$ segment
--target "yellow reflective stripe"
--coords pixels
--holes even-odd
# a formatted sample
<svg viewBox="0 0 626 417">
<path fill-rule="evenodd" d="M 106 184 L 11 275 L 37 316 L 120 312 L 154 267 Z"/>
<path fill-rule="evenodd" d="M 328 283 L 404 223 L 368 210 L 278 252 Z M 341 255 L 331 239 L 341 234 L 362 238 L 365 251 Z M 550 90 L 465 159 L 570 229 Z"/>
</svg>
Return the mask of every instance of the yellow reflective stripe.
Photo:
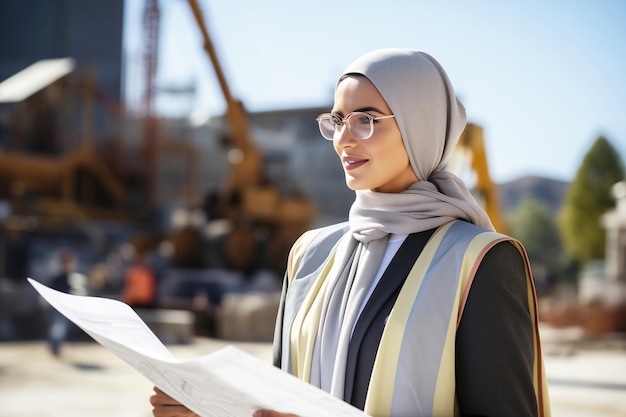
<svg viewBox="0 0 626 417">
<path fill-rule="evenodd" d="M 291 352 L 298 352 L 291 355 L 292 367 L 292 374 L 308 382 L 310 381 L 311 367 L 313 355 L 313 351 L 318 330 L 326 293 L 328 288 L 328 282 L 327 277 L 329 272 L 333 265 L 336 252 L 336 247 L 325 263 L 324 267 L 320 273 L 313 286 L 309 291 L 301 306 L 293 320 L 292 327 L 290 331 Z"/>
<path fill-rule="evenodd" d="M 414 302 L 422 283 L 426 272 L 444 236 L 454 222 L 450 222 L 435 233 L 427 244 L 408 275 L 391 312 L 383 332 L 373 368 L 364 409 L 366 414 L 378 417 L 391 415 L 397 369 L 402 341 Z"/>
<path fill-rule="evenodd" d="M 314 229 L 316 230 L 311 230 L 304 233 L 299 237 L 293 245 L 290 254 L 288 262 L 289 263 L 287 268 L 288 274 L 288 282 L 291 283 L 295 276 L 295 274 L 299 267 L 300 262 L 302 258 L 306 248 L 310 245 L 311 241 L 318 235 L 321 229 Z"/>
<path fill-rule="evenodd" d="M 296 273 L 298 269 L 306 248 L 310 245 L 311 241 L 316 237 L 321 229 L 308 230 L 300 236 L 292 246 L 289 256 L 287 270 L 287 277 L 289 286 L 295 278 Z M 297 365 L 295 355 L 291 355 L 292 367 L 295 376 L 298 368 L 293 368 Z M 293 341 L 293 333 L 290 331 L 290 339 L 292 347 L 297 346 L 297 341 Z M 292 320 L 292 329 L 295 323 Z M 287 296 L 289 296 L 289 292 L 287 292 Z"/>
</svg>

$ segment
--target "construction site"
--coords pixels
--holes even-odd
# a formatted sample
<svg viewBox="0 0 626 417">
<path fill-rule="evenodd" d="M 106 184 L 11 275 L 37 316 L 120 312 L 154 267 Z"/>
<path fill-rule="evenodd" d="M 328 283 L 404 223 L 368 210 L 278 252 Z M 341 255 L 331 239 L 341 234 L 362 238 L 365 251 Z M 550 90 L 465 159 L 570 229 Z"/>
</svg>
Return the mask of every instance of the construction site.
<svg viewBox="0 0 626 417">
<path fill-rule="evenodd" d="M 59 270 L 61 255 L 71 253 L 76 260 L 75 273 L 86 279 L 88 294 L 127 301 L 157 336 L 181 358 L 201 356 L 232 343 L 264 360 L 270 362 L 275 321 L 288 254 L 293 243 L 305 230 L 346 220 L 355 195 L 345 186 L 344 173 L 332 146 L 321 138 L 315 118 L 333 105 L 309 107 L 250 112 L 231 87 L 238 71 L 226 71 L 218 54 L 220 34 L 211 32 L 207 12 L 197 0 L 181 0 L 189 12 L 189 23 L 203 41 L 197 52 L 212 70 L 202 75 L 217 82 L 225 113 L 204 118 L 162 116 L 155 107 L 159 94 L 189 95 L 193 87 L 158 85 L 159 45 L 164 34 L 159 0 L 142 0 L 141 23 L 142 54 L 137 64 L 139 101 L 133 105 L 125 102 L 128 64 L 124 49 L 125 0 L 90 1 L 76 0 L 4 0 L 0 6 L 0 353 L 0 395 L 6 411 L 16 416 L 97 415 L 151 415 L 148 400 L 152 385 L 76 327 L 71 330 L 63 356 L 51 356 L 45 343 L 50 310 L 26 280 L 27 276 L 47 285 Z M 626 183 L 614 186 L 616 208 L 605 215 L 602 222 L 607 231 L 607 258 L 600 273 L 590 269 L 569 301 L 540 299 L 541 332 L 554 416 L 626 416 L 624 404 L 626 353 Z M 471 180 L 472 193 L 488 213 L 497 231 L 507 233 L 496 184 L 491 180 L 482 127 L 469 122 L 447 169 Z M 154 285 L 148 302 L 131 304 L 126 287 L 130 272 L 148 274 Z"/>
<path fill-rule="evenodd" d="M 236 71 L 225 73 L 215 45 L 220 36 L 209 31 L 206 15 L 196 0 L 187 0 L 190 22 L 204 43 L 197 51 L 213 68 L 205 77 L 217 80 L 225 114 L 198 121 L 188 117 L 164 117 L 156 112 L 155 101 L 164 88 L 157 83 L 162 18 L 158 0 L 146 0 L 141 14 L 142 49 L 139 106 L 130 107 L 124 101 L 124 71 L 123 28 L 125 5 L 123 0 L 103 2 L 62 1 L 4 1 L 0 18 L 0 310 L 0 341 L 36 339 L 45 334 L 45 310 L 24 278 L 31 277 L 44 283 L 57 271 L 59 250 L 72 250 L 78 261 L 77 271 L 88 277 L 91 294 L 123 299 L 125 273 L 139 265 L 150 270 L 157 287 L 144 319 L 173 341 L 185 341 L 196 335 L 245 340 L 270 340 L 289 248 L 306 229 L 345 220 L 355 194 L 344 186 L 343 173 L 332 148 L 320 140 L 315 117 L 330 107 L 290 109 L 249 113 L 244 103 L 232 93 L 230 82 L 238 77 Z M 464 132 L 449 169 L 470 173 L 474 195 L 487 211 L 498 231 L 506 232 L 496 186 L 490 178 L 482 127 L 470 122 Z M 623 217 L 617 213 L 606 222 L 611 228 L 611 281 L 623 288 Z M 624 316 L 621 311 L 606 331 L 621 330 Z"/>
<path fill-rule="evenodd" d="M 244 103 L 232 94 L 229 82 L 238 75 L 224 72 L 203 10 L 195 0 L 188 1 L 192 24 L 203 39 L 204 50 L 196 51 L 210 63 L 213 72 L 205 76 L 217 79 L 226 114 L 195 125 L 189 118 L 165 118 L 155 112 L 161 13 L 157 0 L 146 1 L 142 14 L 143 53 L 140 107 L 131 109 L 123 102 L 123 0 L 86 6 L 80 2 L 50 2 L 45 18 L 27 13 L 28 4 L 9 1 L 6 16 L 21 16 L 23 20 L 10 18 L 3 27 L 23 40 L 19 46 L 7 40 L 2 46 L 2 80 L 6 80 L 0 96 L 0 219 L 3 237 L 0 241 L 0 275 L 2 279 L 3 312 L 0 339 L 8 340 L 41 337 L 43 322 L 34 292 L 23 283 L 26 276 L 45 282 L 54 272 L 58 250 L 69 249 L 77 255 L 79 272 L 89 277 L 90 293 L 122 299 L 124 276 L 130 267 L 139 264 L 149 267 L 158 285 L 153 305 L 162 313 L 156 318 L 151 310 L 146 320 L 166 323 L 182 311 L 193 325 L 186 333 L 269 340 L 288 252 L 295 239 L 308 228 L 344 220 L 354 196 L 344 185 L 342 168 L 335 161 L 334 151 L 319 139 L 315 116 L 328 108 L 303 108 L 248 114 Z M 494 184 L 489 180 L 484 153 L 477 158 L 486 203 L 496 224 L 501 224 Z M 482 132 L 479 126 L 469 126 L 463 142 L 470 151 L 482 149 Z M 316 160 L 317 164 L 303 164 L 304 160 Z"/>
<path fill-rule="evenodd" d="M 288 147 L 301 132 L 289 132 L 267 152 L 253 135 L 243 103 L 233 96 L 212 44 L 201 9 L 195 1 L 189 2 L 198 32 L 204 37 L 205 50 L 199 50 L 211 63 L 219 81 L 227 112 L 210 123 L 193 126 L 188 119 L 166 119 L 155 114 L 156 78 L 158 64 L 160 11 L 158 1 L 147 1 L 143 13 L 143 80 L 141 108 L 128 109 L 122 100 L 122 28 L 124 1 L 86 5 L 81 2 L 51 2 L 38 14 L 28 14 L 29 4 L 14 1 L 3 6 L 3 29 L 24 40 L 17 44 L 3 36 L 1 72 L 4 86 L 0 95 L 0 220 L 3 234 L 0 240 L 0 274 L 2 278 L 2 322 L 0 338 L 7 340 L 40 337 L 42 321 L 36 299 L 24 295 L 24 278 L 30 276 L 45 283 L 55 269 L 55 258 L 61 247 L 75 252 L 79 272 L 88 276 L 92 293 L 121 299 L 125 271 L 132 265 L 142 264 L 150 268 L 158 287 L 151 308 L 192 312 L 193 332 L 216 335 L 216 310 L 226 295 L 260 293 L 261 307 L 273 314 L 289 247 L 300 234 L 314 224 L 318 209 L 311 196 L 290 178 Z M 257 125 L 283 123 L 286 115 L 279 113 L 258 116 Z M 317 109 L 290 112 L 289 118 L 311 117 Z M 261 335 L 267 339 L 268 329 L 260 329 Z M 8 16 L 24 17 L 22 22 Z"/>
</svg>

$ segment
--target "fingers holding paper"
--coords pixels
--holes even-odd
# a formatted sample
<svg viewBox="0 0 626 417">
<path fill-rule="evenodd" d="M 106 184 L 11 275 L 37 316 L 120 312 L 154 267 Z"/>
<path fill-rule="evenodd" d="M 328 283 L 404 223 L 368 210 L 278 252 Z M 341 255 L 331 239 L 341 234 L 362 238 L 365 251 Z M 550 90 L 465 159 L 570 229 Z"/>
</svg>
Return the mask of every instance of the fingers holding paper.
<svg viewBox="0 0 626 417">
<path fill-rule="evenodd" d="M 154 417 L 200 417 L 199 415 L 190 410 L 185 406 L 155 386 L 153 389 L 154 393 L 150 398 L 150 402 L 153 407 L 152 413 Z M 262 409 L 254 412 L 253 417 L 300 417 L 296 414 L 282 413 L 274 410 Z"/>
<path fill-rule="evenodd" d="M 150 402 L 153 407 L 152 413 L 154 417 L 199 417 L 199 416 L 161 390 L 157 387 L 154 387 L 154 393 L 150 398 Z"/>
<path fill-rule="evenodd" d="M 277 411 L 271 410 L 257 410 L 253 415 L 253 417 L 300 417 L 294 414 L 282 413 Z"/>
</svg>

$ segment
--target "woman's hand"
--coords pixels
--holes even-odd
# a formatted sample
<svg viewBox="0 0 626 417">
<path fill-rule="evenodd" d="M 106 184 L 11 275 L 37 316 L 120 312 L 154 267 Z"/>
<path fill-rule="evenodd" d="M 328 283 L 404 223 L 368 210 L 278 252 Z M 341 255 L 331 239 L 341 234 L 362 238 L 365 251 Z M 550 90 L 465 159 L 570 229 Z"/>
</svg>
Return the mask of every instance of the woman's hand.
<svg viewBox="0 0 626 417">
<path fill-rule="evenodd" d="M 257 410 L 253 415 L 253 417 L 300 417 L 294 414 L 282 413 L 281 413 L 277 411 L 264 409 L 265 410 Z"/>
<path fill-rule="evenodd" d="M 154 417 L 199 417 L 199 416 L 177 401 L 155 386 L 154 388 L 154 393 L 150 398 L 150 403 L 152 404 L 153 408 L 152 412 Z"/>
<path fill-rule="evenodd" d="M 153 407 L 153 416 L 156 417 L 200 417 L 199 416 L 155 386 L 153 389 L 154 393 L 150 398 L 150 402 Z M 300 417 L 294 414 L 282 413 L 272 410 L 262 409 L 264 410 L 257 410 L 253 415 L 253 417 Z"/>
</svg>

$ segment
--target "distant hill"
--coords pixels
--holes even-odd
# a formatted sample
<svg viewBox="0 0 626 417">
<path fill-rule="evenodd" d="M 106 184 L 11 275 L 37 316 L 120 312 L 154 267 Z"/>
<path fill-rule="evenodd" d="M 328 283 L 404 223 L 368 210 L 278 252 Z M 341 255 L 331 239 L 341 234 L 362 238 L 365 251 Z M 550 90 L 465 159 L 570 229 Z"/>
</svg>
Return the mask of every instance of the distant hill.
<svg viewBox="0 0 626 417">
<path fill-rule="evenodd" d="M 534 176 L 526 176 L 507 182 L 498 185 L 501 208 L 503 213 L 506 213 L 516 209 L 521 202 L 527 198 L 534 198 L 544 203 L 554 215 L 559 211 L 563 203 L 568 188 L 570 184 L 569 182 L 542 177 Z"/>
</svg>

